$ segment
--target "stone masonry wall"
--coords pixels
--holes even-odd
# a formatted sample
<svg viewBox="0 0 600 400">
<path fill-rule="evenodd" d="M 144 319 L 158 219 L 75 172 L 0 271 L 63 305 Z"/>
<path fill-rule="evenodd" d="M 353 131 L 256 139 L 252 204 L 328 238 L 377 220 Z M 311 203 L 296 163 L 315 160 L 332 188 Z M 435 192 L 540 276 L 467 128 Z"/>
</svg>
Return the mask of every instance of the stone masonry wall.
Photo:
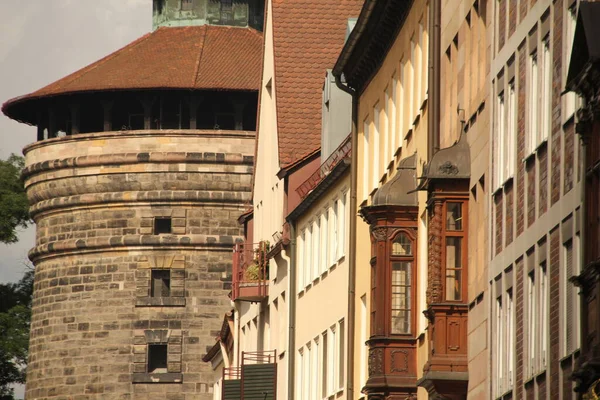
<svg viewBox="0 0 600 400">
<path fill-rule="evenodd" d="M 229 298 L 232 254 L 231 249 L 242 233 L 236 220 L 250 197 L 254 142 L 254 132 L 174 131 L 142 131 L 138 132 L 108 132 L 53 139 L 33 144 L 25 149 L 27 166 L 24 175 L 32 213 L 37 225 L 36 245 L 29 253 L 36 267 L 26 399 L 211 399 L 214 373 L 201 359 L 221 327 L 222 315 L 231 309 Z M 170 292 L 168 297 L 151 297 L 151 270 L 168 270 L 170 274 Z M 150 346 L 167 345 L 167 367 L 155 373 L 148 372 L 148 354 Z M 154 234 L 154 218 L 171 218 L 171 233 Z"/>
</svg>

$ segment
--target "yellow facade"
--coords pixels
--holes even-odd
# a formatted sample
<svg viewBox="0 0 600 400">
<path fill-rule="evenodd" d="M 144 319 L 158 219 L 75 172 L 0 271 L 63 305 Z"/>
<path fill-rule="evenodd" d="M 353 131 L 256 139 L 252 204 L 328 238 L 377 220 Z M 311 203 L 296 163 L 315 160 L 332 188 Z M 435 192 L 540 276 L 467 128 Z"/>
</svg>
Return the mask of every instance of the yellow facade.
<svg viewBox="0 0 600 400">
<path fill-rule="evenodd" d="M 417 152 L 417 172 L 421 172 L 421 167 L 427 160 L 427 108 L 428 64 L 428 1 L 416 0 L 413 5 L 395 41 L 374 77 L 359 96 L 358 115 L 358 139 L 357 210 L 351 210 L 356 220 L 356 283 L 355 368 L 354 373 L 355 399 L 363 396 L 360 390 L 365 384 L 368 376 L 368 350 L 365 342 L 370 336 L 369 316 L 370 310 L 370 272 L 371 242 L 368 224 L 357 215 L 362 205 L 369 205 L 377 189 L 394 176 L 399 161 Z M 419 192 L 419 239 L 416 300 L 418 336 L 424 337 L 427 323 L 421 312 L 426 308 L 425 296 L 427 271 L 426 193 Z M 427 357 L 427 344 L 425 340 L 419 340 L 417 371 L 421 374 Z M 426 390 L 419 389 L 419 398 L 427 398 Z"/>
</svg>

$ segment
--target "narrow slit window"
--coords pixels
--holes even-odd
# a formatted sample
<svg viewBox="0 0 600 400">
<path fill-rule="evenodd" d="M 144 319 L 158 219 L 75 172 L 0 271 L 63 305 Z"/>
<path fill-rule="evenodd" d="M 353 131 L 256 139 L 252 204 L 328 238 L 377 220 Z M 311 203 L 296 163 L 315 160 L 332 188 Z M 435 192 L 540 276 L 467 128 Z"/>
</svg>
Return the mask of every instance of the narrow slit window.
<svg viewBox="0 0 600 400">
<path fill-rule="evenodd" d="M 172 221 L 170 217 L 163 217 L 159 218 L 155 218 L 154 223 L 154 233 L 155 235 L 162 234 L 167 234 L 172 232 Z"/>
<path fill-rule="evenodd" d="M 152 270 L 151 297 L 170 297 L 170 270 Z"/>
<path fill-rule="evenodd" d="M 148 344 L 148 373 L 167 373 L 167 344 Z"/>
</svg>

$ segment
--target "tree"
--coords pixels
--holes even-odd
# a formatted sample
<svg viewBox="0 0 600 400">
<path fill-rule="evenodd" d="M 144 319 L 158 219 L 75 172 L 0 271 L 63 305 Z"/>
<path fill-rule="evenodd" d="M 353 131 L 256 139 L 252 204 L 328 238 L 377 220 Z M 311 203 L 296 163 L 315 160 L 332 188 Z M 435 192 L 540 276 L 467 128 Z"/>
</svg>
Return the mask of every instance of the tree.
<svg viewBox="0 0 600 400">
<path fill-rule="evenodd" d="M 18 283 L 0 284 L 0 400 L 8 400 L 13 398 L 13 391 L 10 385 L 17 383 L 25 383 L 25 368 L 27 363 L 33 284 L 34 269 L 30 267 Z"/>
<path fill-rule="evenodd" d="M 9 243 L 13 243 L 18 241 L 16 230 L 19 227 L 26 227 L 30 221 L 28 209 L 29 206 L 23 183 L 20 177 L 21 172 L 25 165 L 24 158 L 15 154 L 11 154 L 7 160 L 0 160 L 0 242 Z"/>
<path fill-rule="evenodd" d="M 25 371 L 27 360 L 28 350 L 34 273 L 33 268 L 29 268 L 18 283 L 12 283 L 0 284 L 0 400 L 6 400 L 13 399 L 13 389 L 9 386 L 16 383 L 25 383 Z M 28 209 L 29 205 L 20 175 L 25 163 L 23 157 L 12 154 L 7 160 L 0 160 L 0 242 L 7 243 L 18 242 L 17 227 L 26 227 L 30 221 Z"/>
</svg>

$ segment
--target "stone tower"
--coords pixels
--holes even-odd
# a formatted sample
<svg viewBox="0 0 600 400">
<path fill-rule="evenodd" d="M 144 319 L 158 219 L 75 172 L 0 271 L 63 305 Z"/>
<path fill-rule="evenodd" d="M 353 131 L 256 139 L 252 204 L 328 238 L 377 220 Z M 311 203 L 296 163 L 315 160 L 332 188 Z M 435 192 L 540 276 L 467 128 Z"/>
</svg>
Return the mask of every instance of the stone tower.
<svg viewBox="0 0 600 400">
<path fill-rule="evenodd" d="M 97 62 L 35 92 L 6 102 L 1 110 L 11 118 L 37 127 L 37 142 L 25 147 L 26 167 L 23 176 L 37 230 L 35 246 L 29 255 L 36 267 L 26 399 L 212 399 L 210 383 L 215 381 L 210 367 L 201 361 L 221 326 L 222 315 L 231 308 L 229 297 L 233 244 L 241 234 L 237 220 L 250 196 L 256 122 L 257 99 L 261 73 L 262 33 L 252 27 L 197 25 L 182 27 L 162 27 Z"/>
</svg>

